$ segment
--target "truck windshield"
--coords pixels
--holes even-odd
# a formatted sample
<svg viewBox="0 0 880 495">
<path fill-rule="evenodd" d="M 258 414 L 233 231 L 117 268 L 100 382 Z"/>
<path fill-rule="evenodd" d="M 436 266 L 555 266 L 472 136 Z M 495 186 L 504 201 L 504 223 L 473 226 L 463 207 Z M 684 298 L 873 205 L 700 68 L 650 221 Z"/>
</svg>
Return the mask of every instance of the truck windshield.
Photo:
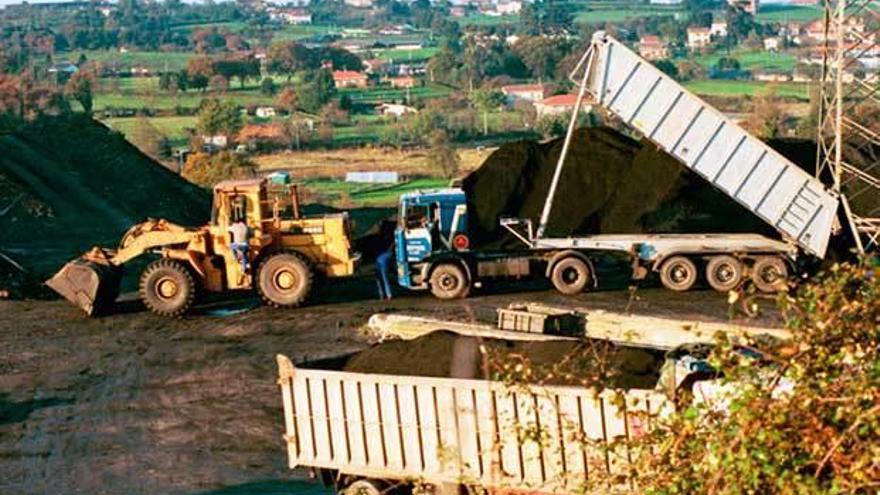
<svg viewBox="0 0 880 495">
<path fill-rule="evenodd" d="M 425 227 L 428 222 L 430 212 L 426 205 L 411 205 L 406 209 L 405 216 L 405 227 L 408 229 L 420 228 Z"/>
</svg>

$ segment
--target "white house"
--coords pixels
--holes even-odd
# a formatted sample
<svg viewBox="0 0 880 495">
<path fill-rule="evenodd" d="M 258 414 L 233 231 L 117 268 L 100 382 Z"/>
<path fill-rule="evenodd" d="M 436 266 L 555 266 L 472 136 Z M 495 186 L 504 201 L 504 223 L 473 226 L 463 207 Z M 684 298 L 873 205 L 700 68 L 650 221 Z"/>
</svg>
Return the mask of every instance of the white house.
<svg viewBox="0 0 880 495">
<path fill-rule="evenodd" d="M 382 103 L 375 108 L 381 115 L 388 116 L 401 117 L 408 114 L 418 113 L 418 110 L 413 107 L 401 104 L 391 103 Z"/>
<path fill-rule="evenodd" d="M 561 95 L 554 95 L 534 103 L 534 106 L 538 117 L 561 115 L 573 111 L 577 98 L 577 94 L 563 94 Z M 582 103 L 581 111 L 586 112 L 590 111 L 591 107 Z"/>
<path fill-rule="evenodd" d="M 711 33 L 709 29 L 704 27 L 689 27 L 687 30 L 687 45 L 690 50 L 697 50 L 708 46 L 711 42 Z"/>
<path fill-rule="evenodd" d="M 255 112 L 256 117 L 263 118 L 270 118 L 276 116 L 276 112 L 275 108 L 266 106 L 264 107 L 258 107 Z"/>
<path fill-rule="evenodd" d="M 778 51 L 780 47 L 780 41 L 778 37 L 768 37 L 763 39 L 763 44 L 765 51 Z"/>
<path fill-rule="evenodd" d="M 710 27 L 710 35 L 718 37 L 726 37 L 728 34 L 728 25 L 726 21 L 713 21 Z"/>
<path fill-rule="evenodd" d="M 502 86 L 501 91 L 505 96 L 509 104 L 515 103 L 517 101 L 528 101 L 535 102 L 544 99 L 547 93 L 547 87 L 543 84 L 517 84 L 513 85 Z"/>
</svg>

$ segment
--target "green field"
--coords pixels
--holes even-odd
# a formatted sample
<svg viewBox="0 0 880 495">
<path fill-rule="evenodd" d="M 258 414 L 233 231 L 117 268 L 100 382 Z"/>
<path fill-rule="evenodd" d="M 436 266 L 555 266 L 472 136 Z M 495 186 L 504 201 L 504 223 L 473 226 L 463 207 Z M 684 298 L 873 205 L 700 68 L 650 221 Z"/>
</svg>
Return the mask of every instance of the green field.
<svg viewBox="0 0 880 495">
<path fill-rule="evenodd" d="M 167 117 L 157 117 L 149 118 L 149 122 L 161 133 L 168 138 L 175 140 L 183 139 L 186 135 L 185 130 L 195 128 L 197 118 L 193 116 L 169 116 Z M 136 122 L 136 117 L 124 117 L 122 118 L 114 118 L 102 119 L 108 126 L 127 135 L 133 133 Z"/>
<path fill-rule="evenodd" d="M 760 5 L 756 20 L 759 22 L 774 23 L 795 22 L 807 22 L 821 18 L 824 12 L 821 6 L 817 5 Z"/>
<path fill-rule="evenodd" d="M 301 25 L 287 25 L 273 33 L 273 41 L 290 40 L 296 40 L 315 36 L 331 34 L 340 34 L 342 29 L 334 26 L 307 24 Z"/>
<path fill-rule="evenodd" d="M 246 23 L 239 21 L 229 21 L 227 22 L 197 23 L 189 24 L 183 24 L 172 27 L 172 31 L 184 31 L 182 30 L 191 31 L 201 29 L 216 28 L 220 30 L 227 30 L 233 33 L 237 33 L 242 31 L 247 27 Z"/>
<path fill-rule="evenodd" d="M 695 61 L 702 66 L 708 69 L 715 65 L 721 57 L 731 57 L 738 60 L 742 69 L 747 70 L 763 69 L 790 72 L 792 71 L 797 63 L 797 58 L 791 54 L 785 53 L 776 53 L 763 51 L 749 52 L 735 51 L 728 54 L 721 52 L 696 57 Z"/>
<path fill-rule="evenodd" d="M 607 3 L 596 2 L 586 5 L 584 9 L 577 13 L 575 17 L 575 22 L 585 24 L 596 24 L 610 22 L 619 22 L 635 18 L 655 16 L 671 16 L 683 12 L 682 8 L 673 6 L 669 7 L 664 7 L 634 4 L 630 3 L 622 3 L 609 2 Z"/>
<path fill-rule="evenodd" d="M 474 14 L 464 17 L 454 18 L 460 25 L 465 26 L 473 25 L 474 26 L 496 26 L 508 24 L 517 24 L 519 21 L 519 15 L 493 16 L 482 14 Z"/>
<path fill-rule="evenodd" d="M 187 52 L 158 52 L 134 51 L 123 53 L 113 50 L 92 50 L 84 52 L 88 60 L 99 62 L 106 65 L 118 65 L 123 68 L 129 68 L 133 66 L 142 66 L 147 67 L 154 71 L 162 71 L 166 70 L 175 71 L 185 68 L 188 60 L 195 54 Z M 80 52 L 72 52 L 68 55 L 75 61 Z"/>
<path fill-rule="evenodd" d="M 769 94 L 785 97 L 792 97 L 807 100 L 809 96 L 809 88 L 807 84 L 797 83 L 769 83 L 754 81 L 701 80 L 684 83 L 686 87 L 698 94 L 708 96 L 725 96 L 729 97 L 744 96 L 757 96 Z"/>
<path fill-rule="evenodd" d="M 403 89 L 389 88 L 385 87 L 361 89 L 358 88 L 342 89 L 337 94 L 349 96 L 353 102 L 368 104 L 373 104 L 385 101 L 404 101 L 408 96 L 412 98 L 433 98 L 444 97 L 454 92 L 454 90 L 446 86 L 435 84 L 429 84 L 409 89 Z"/>
<path fill-rule="evenodd" d="M 423 48 L 410 50 L 404 49 L 395 49 L 373 50 L 372 53 L 376 58 L 385 59 L 391 59 L 397 61 L 422 61 L 430 58 L 440 50 L 436 47 L 427 47 Z"/>
<path fill-rule="evenodd" d="M 216 97 L 226 101 L 232 101 L 241 106 L 254 105 L 272 105 L 275 97 L 265 96 L 257 92 L 231 90 L 221 94 L 210 92 L 203 93 L 195 91 L 190 91 L 173 95 L 160 92 L 153 94 L 124 94 L 120 93 L 108 94 L 99 94 L 95 96 L 94 106 L 95 110 L 102 110 L 108 107 L 121 108 L 132 108 L 137 109 L 146 108 L 156 110 L 170 110 L 176 107 L 194 108 L 198 107 L 204 98 Z"/>
<path fill-rule="evenodd" d="M 401 194 L 419 189 L 425 189 L 445 187 L 450 183 L 447 179 L 432 177 L 422 177 L 396 184 L 361 184 L 349 183 L 339 179 L 306 179 L 302 181 L 303 186 L 309 193 L 319 197 L 322 203 L 332 203 L 350 201 L 362 206 L 391 206 L 396 205 Z"/>
</svg>

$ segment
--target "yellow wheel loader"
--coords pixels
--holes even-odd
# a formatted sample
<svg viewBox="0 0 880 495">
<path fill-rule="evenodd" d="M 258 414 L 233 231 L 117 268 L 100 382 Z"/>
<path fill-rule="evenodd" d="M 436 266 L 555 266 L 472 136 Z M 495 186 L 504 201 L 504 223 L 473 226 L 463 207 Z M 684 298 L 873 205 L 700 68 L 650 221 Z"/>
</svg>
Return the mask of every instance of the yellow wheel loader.
<svg viewBox="0 0 880 495">
<path fill-rule="evenodd" d="M 214 187 L 212 217 L 210 225 L 194 228 L 187 228 L 165 220 L 150 219 L 131 228 L 123 237 L 117 249 L 96 247 L 65 266 L 46 283 L 54 290 L 90 315 L 105 311 L 119 295 L 123 264 L 146 253 L 158 254 L 160 258 L 148 265 L 142 272 L 139 289 L 140 297 L 147 308 L 160 315 L 177 316 L 187 312 L 200 291 L 219 292 L 232 290 L 255 289 L 266 303 L 280 308 L 300 305 L 310 293 L 316 272 L 330 278 L 353 275 L 359 258 L 352 250 L 349 219 L 346 213 L 307 217 L 301 216 L 296 186 L 288 183 L 286 175 L 283 180 L 252 179 L 221 182 Z M 229 228 L 238 219 L 244 219 L 248 228 L 247 260 L 241 260 L 242 253 L 234 253 Z"/>
</svg>

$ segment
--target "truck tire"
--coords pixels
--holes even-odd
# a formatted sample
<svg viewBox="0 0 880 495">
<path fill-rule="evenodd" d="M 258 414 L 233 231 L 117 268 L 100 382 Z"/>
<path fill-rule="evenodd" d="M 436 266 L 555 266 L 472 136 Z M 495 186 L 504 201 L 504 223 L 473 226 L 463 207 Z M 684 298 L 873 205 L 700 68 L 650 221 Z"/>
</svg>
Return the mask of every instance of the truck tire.
<svg viewBox="0 0 880 495">
<path fill-rule="evenodd" d="M 788 267 L 785 261 L 776 256 L 763 256 L 756 258 L 751 271 L 751 278 L 755 286 L 759 291 L 767 293 L 772 293 L 781 291 L 786 285 L 788 277 Z"/>
<path fill-rule="evenodd" d="M 660 269 L 660 276 L 662 285 L 667 289 L 679 292 L 687 291 L 692 288 L 697 279 L 697 269 L 695 265 L 691 260 L 684 256 L 674 256 L 664 261 Z"/>
<path fill-rule="evenodd" d="M 736 288 L 743 279 L 743 267 L 741 262 L 733 256 L 727 255 L 712 256 L 706 266 L 705 273 L 706 280 L 710 287 L 719 292 L 725 293 Z"/>
<path fill-rule="evenodd" d="M 191 307 L 195 299 L 196 291 L 196 284 L 190 271 L 183 263 L 172 259 L 162 258 L 151 263 L 144 270 L 140 278 L 139 291 L 140 297 L 145 306 L 156 314 L 164 316 L 175 317 L 182 315 Z"/>
<path fill-rule="evenodd" d="M 337 493 L 341 495 L 383 495 L 384 491 L 383 483 L 369 479 L 358 479 L 347 486 Z"/>
<path fill-rule="evenodd" d="M 550 279 L 556 290 L 565 295 L 571 295 L 579 293 L 585 289 L 591 278 L 591 272 L 588 264 L 578 257 L 571 256 L 558 261 L 554 266 L 552 270 Z"/>
<path fill-rule="evenodd" d="M 291 253 L 278 253 L 271 256 L 260 264 L 257 275 L 257 290 L 261 297 L 268 305 L 276 307 L 296 307 L 303 303 L 311 291 L 313 279 L 313 272 L 305 260 L 297 254 Z"/>
<path fill-rule="evenodd" d="M 457 299 L 464 298 L 468 295 L 470 288 L 470 283 L 466 273 L 458 264 L 450 263 L 446 263 L 438 266 L 432 271 L 430 278 L 430 288 L 433 295 L 439 299 Z"/>
</svg>

